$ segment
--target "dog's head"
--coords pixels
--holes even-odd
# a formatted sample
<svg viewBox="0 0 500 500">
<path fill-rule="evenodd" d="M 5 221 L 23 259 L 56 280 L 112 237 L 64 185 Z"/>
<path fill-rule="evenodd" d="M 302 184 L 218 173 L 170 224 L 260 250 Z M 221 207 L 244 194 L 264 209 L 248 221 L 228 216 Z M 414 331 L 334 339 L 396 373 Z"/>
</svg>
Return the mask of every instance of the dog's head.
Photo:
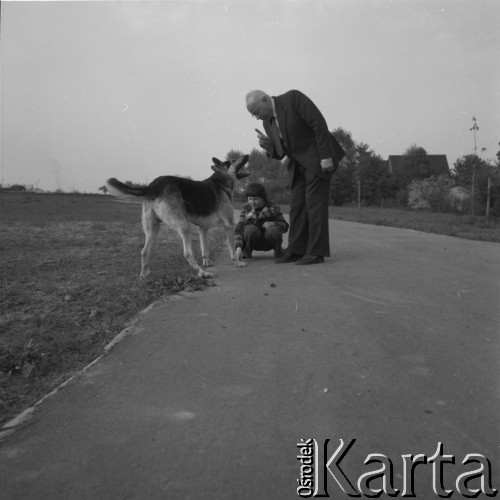
<svg viewBox="0 0 500 500">
<path fill-rule="evenodd" d="M 236 179 L 241 179 L 246 177 L 250 175 L 250 173 L 240 170 L 245 166 L 249 159 L 249 155 L 244 155 L 232 161 L 227 160 L 223 162 L 216 158 L 212 158 L 213 164 L 211 168 L 216 172 L 227 174 Z"/>
</svg>

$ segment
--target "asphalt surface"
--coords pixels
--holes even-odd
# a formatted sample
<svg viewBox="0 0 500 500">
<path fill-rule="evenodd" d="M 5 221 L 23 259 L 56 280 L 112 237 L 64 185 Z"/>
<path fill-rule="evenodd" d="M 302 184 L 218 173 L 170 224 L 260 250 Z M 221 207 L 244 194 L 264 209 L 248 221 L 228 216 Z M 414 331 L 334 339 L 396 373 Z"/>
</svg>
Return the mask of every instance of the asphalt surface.
<svg viewBox="0 0 500 500">
<path fill-rule="evenodd" d="M 347 481 L 364 497 L 363 487 L 382 488 L 381 476 L 367 485 L 360 480 L 363 474 L 385 467 L 386 485 L 410 492 L 407 455 L 423 454 L 431 461 L 416 466 L 413 473 L 415 498 L 438 498 L 440 486 L 461 498 L 456 482 L 460 475 L 479 466 L 462 463 L 468 453 L 485 458 L 485 484 L 499 489 L 499 405 L 500 245 L 464 240 L 407 230 L 331 221 L 332 259 L 314 266 L 275 265 L 271 253 L 257 253 L 246 268 L 236 269 L 222 256 L 215 267 L 217 286 L 204 291 L 171 296 L 140 316 L 127 335 L 105 356 L 36 407 L 32 415 L 0 443 L 0 499 L 295 499 L 301 472 L 306 480 L 310 471 L 296 456 L 308 451 L 296 446 L 301 439 L 316 439 L 318 446 L 316 490 L 333 498 L 349 498 Z M 342 441 L 344 445 L 327 471 L 324 467 Z M 371 465 L 363 463 L 375 452 L 380 458 Z M 478 477 L 467 484 L 470 489 L 481 487 Z M 344 450 L 340 463 L 345 479 L 334 465 Z M 439 466 L 440 455 L 453 455 L 455 463 L 445 458 Z"/>
</svg>

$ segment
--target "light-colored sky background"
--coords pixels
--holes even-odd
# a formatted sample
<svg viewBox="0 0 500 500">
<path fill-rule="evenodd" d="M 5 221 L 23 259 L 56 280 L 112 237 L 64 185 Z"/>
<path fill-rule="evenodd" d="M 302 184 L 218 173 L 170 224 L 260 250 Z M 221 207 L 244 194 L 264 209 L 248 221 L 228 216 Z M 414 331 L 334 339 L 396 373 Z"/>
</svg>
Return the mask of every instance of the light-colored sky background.
<svg viewBox="0 0 500 500">
<path fill-rule="evenodd" d="M 93 2 L 1 2 L 2 108 L 2 183 L 28 183 L 40 188 L 95 192 L 110 177 L 147 183 L 164 174 L 185 175 L 199 180 L 209 176 L 212 155 L 223 159 L 231 148 L 247 152 L 258 145 L 253 129 L 259 125 L 245 110 L 245 92 L 259 87 L 275 96 L 295 87 L 310 96 L 322 111 L 331 131 L 339 125 L 351 132 L 356 141 L 366 143 L 385 159 L 390 154 L 401 154 L 414 142 L 432 154 L 446 154 L 451 167 L 458 157 L 473 152 L 472 116 L 479 120 L 478 147 L 488 148 L 482 158 L 495 158 L 500 138 L 500 1 L 494 0 L 299 0 L 185 1 Z"/>
</svg>

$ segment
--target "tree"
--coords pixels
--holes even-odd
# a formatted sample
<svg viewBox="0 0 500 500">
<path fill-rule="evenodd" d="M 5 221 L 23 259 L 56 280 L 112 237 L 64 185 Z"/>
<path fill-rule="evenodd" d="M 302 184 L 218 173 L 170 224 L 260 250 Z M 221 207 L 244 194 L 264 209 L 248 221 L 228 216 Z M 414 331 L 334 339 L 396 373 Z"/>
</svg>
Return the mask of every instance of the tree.
<svg viewBox="0 0 500 500">
<path fill-rule="evenodd" d="M 332 177 L 330 188 L 330 202 L 337 206 L 341 206 L 345 203 L 350 202 L 355 198 L 355 192 L 353 178 L 353 169 L 351 169 L 342 162 Z"/>
<path fill-rule="evenodd" d="M 408 157 L 417 158 L 421 158 L 427 156 L 427 152 L 423 147 L 419 146 L 416 144 L 412 144 L 411 146 L 407 148 L 403 155 Z"/>
<path fill-rule="evenodd" d="M 366 205 L 381 205 L 383 199 L 394 196 L 394 186 L 387 165 L 380 156 L 370 149 L 368 145 L 364 143 L 360 143 L 357 147 L 357 173 L 359 184 L 359 201 L 363 200 Z"/>
<path fill-rule="evenodd" d="M 354 154 L 353 153 L 355 147 L 355 143 L 352 137 L 351 132 L 347 131 L 341 127 L 337 128 L 330 133 L 335 137 L 342 147 L 346 153 L 346 155 L 343 160 L 344 161 Z"/>
<path fill-rule="evenodd" d="M 483 160 L 474 154 L 469 154 L 461 157 L 462 158 L 457 159 L 454 165 L 452 176 L 454 180 L 458 185 L 469 188 L 471 187 L 472 179 L 472 175 L 474 171 L 478 172 L 488 168 L 488 164 Z"/>
<path fill-rule="evenodd" d="M 368 172 L 371 160 L 372 155 L 374 155 L 374 151 L 370 150 L 368 144 L 364 143 L 360 143 L 356 145 L 355 152 L 355 161 L 354 178 L 357 194 L 358 208 L 362 207 L 361 206 L 362 192 L 362 185 L 366 180 L 368 176 Z"/>
<path fill-rule="evenodd" d="M 368 205 L 381 204 L 383 199 L 394 196 L 394 189 L 393 182 L 386 164 L 381 157 L 371 150 L 368 144 L 362 142 L 358 143 L 353 139 L 351 133 L 341 128 L 337 128 L 332 133 L 346 151 L 346 155 L 341 162 L 339 167 L 333 177 L 330 192 L 330 198 L 335 205 L 341 205 L 346 202 L 357 200 L 359 207 L 362 201 Z"/>
<path fill-rule="evenodd" d="M 425 179 L 433 175 L 433 171 L 427 156 L 427 151 L 423 148 L 413 143 L 403 154 L 405 157 L 405 170 L 408 181 Z"/>
<path fill-rule="evenodd" d="M 361 185 L 362 189 L 361 196 L 367 205 L 382 205 L 384 199 L 393 197 L 395 191 L 391 176 L 387 165 L 380 156 L 373 153 L 365 156 L 362 161 L 362 170 Z"/>
<path fill-rule="evenodd" d="M 244 155 L 243 154 L 241 151 L 232 149 L 227 153 L 226 158 L 226 160 L 230 161 L 234 161 Z"/>
<path fill-rule="evenodd" d="M 454 165 L 453 178 L 457 185 L 470 189 L 474 189 L 473 196 L 474 203 L 473 214 L 477 213 L 482 214 L 486 213 L 486 207 L 488 196 L 488 177 L 493 185 L 493 198 L 489 203 L 495 205 L 497 197 L 496 193 L 500 175 L 500 166 L 494 165 L 489 161 L 484 160 L 473 154 L 469 154 L 457 159 Z M 474 180 L 474 188 L 473 187 L 473 178 Z"/>
<path fill-rule="evenodd" d="M 340 163 L 339 167 L 332 177 L 330 189 L 330 199 L 334 205 L 339 206 L 346 202 L 349 202 L 355 199 L 356 188 L 357 184 L 355 177 L 356 167 L 356 144 L 352 137 L 351 133 L 339 127 L 331 132 L 341 145 L 346 154 Z"/>
</svg>

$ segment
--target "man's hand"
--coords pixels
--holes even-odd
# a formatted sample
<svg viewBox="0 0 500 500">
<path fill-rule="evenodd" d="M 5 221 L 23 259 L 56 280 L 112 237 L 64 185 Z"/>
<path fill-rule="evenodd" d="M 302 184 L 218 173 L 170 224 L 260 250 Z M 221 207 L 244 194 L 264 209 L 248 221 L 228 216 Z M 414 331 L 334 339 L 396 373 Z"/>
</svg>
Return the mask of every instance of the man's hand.
<svg viewBox="0 0 500 500">
<path fill-rule="evenodd" d="M 260 147 L 261 147 L 266 150 L 269 154 L 272 154 L 274 146 L 273 145 L 273 141 L 258 129 L 255 129 L 258 135 L 258 140 Z"/>
<path fill-rule="evenodd" d="M 274 225 L 274 223 L 270 221 L 269 221 L 262 223 L 262 228 L 266 230 Z"/>
<path fill-rule="evenodd" d="M 328 158 L 326 159 L 322 159 L 321 162 L 321 167 L 324 173 L 328 172 L 333 173 L 334 170 L 332 158 Z"/>
</svg>

